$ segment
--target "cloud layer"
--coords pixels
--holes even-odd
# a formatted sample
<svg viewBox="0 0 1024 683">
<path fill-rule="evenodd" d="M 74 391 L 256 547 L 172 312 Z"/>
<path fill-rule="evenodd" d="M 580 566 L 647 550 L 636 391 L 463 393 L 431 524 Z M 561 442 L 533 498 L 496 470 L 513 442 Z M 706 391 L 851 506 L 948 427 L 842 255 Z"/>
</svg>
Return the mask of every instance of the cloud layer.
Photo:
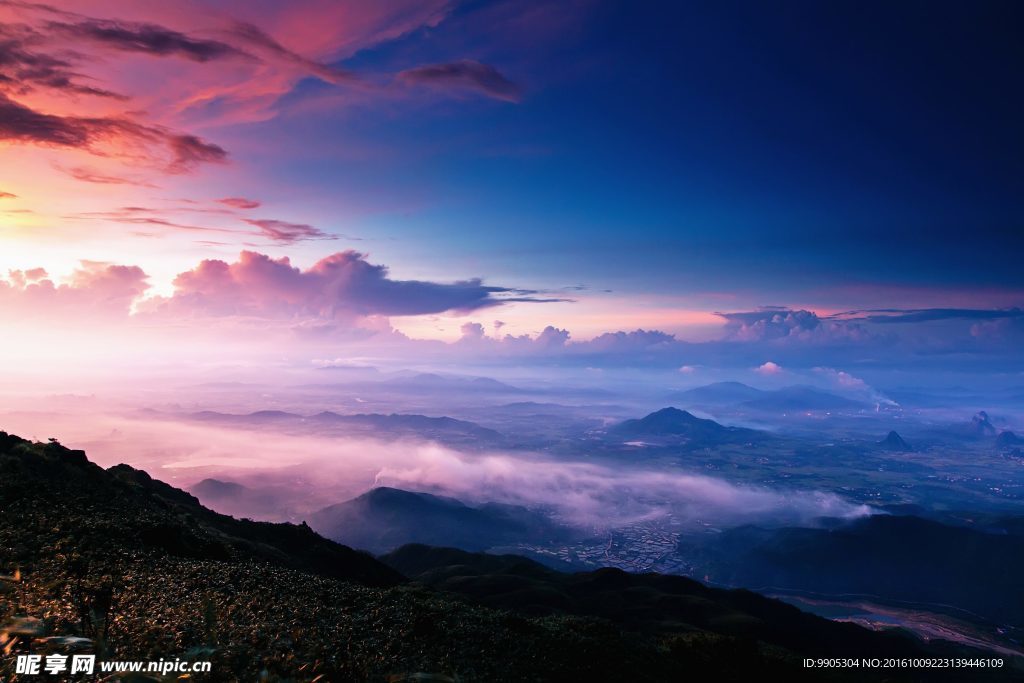
<svg viewBox="0 0 1024 683">
<path fill-rule="evenodd" d="M 86 444 L 90 457 L 107 466 L 122 462 L 152 470 L 157 467 L 181 487 L 208 476 L 237 481 L 268 473 L 280 497 L 290 497 L 290 508 L 302 514 L 355 496 L 376 485 L 445 493 L 469 502 L 499 502 L 549 509 L 563 521 L 589 529 L 606 529 L 671 513 L 679 524 L 700 520 L 706 524 L 808 524 L 820 517 L 853 517 L 871 513 L 867 506 L 851 504 L 837 495 L 808 490 L 783 490 L 737 485 L 710 476 L 626 466 L 612 467 L 589 462 L 550 459 L 527 452 L 464 453 L 435 443 L 414 440 L 395 442 L 285 434 L 269 430 L 249 431 L 168 420 L 126 419 L 90 412 L 84 419 L 60 414 L 37 424 L 31 415 L 15 418 L 12 427 L 26 434 L 62 434 L 67 443 Z"/>
</svg>

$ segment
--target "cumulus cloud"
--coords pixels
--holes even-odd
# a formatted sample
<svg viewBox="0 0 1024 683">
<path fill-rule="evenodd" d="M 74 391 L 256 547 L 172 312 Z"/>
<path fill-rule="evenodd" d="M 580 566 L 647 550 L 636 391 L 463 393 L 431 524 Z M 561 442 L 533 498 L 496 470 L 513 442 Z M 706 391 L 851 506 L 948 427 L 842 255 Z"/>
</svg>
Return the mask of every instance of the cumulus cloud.
<svg viewBox="0 0 1024 683">
<path fill-rule="evenodd" d="M 549 325 L 543 329 L 541 333 L 535 338 L 533 343 L 540 348 L 549 349 L 561 348 L 565 346 L 571 336 L 568 330 L 558 328 Z"/>
<path fill-rule="evenodd" d="M 620 331 L 604 333 L 587 342 L 580 344 L 580 351 L 596 353 L 626 353 L 658 350 L 671 347 L 677 341 L 674 335 L 657 330 L 650 330 L 639 329 L 629 332 Z"/>
<path fill-rule="evenodd" d="M 0 315 L 20 322 L 35 321 L 41 334 L 50 335 L 54 329 L 77 324 L 84 317 L 102 314 L 105 322 L 127 325 L 144 335 L 158 329 L 172 335 L 251 342 L 255 354 L 279 332 L 295 343 L 296 352 L 330 343 L 362 341 L 376 334 L 382 344 L 406 345 L 412 342 L 389 325 L 389 317 L 439 314 L 447 312 L 462 314 L 514 302 L 545 301 L 526 290 L 487 285 L 480 279 L 440 282 L 392 279 L 386 266 L 370 263 L 363 254 L 351 250 L 333 254 L 304 269 L 294 266 L 287 257 L 277 259 L 252 251 L 243 251 L 235 262 L 209 259 L 178 275 L 172 282 L 173 294 L 151 296 L 147 274 L 139 267 L 85 261 L 68 277 L 60 282 L 41 269 L 15 270 L 0 278 Z M 568 331 L 551 328 L 530 343 L 542 348 L 562 347 L 568 338 Z M 437 342 L 421 342 L 427 351 L 434 351 Z M 481 328 L 467 328 L 468 332 L 480 331 L 480 339 L 488 341 Z"/>
<path fill-rule="evenodd" d="M 485 336 L 485 330 L 482 324 L 473 322 L 467 322 L 460 327 L 461 335 L 461 340 L 472 341 L 482 340 Z"/>
<path fill-rule="evenodd" d="M 420 66 L 400 72 L 396 78 L 401 82 L 413 85 L 423 85 L 432 87 L 465 89 L 475 91 L 492 98 L 510 102 L 518 102 L 521 97 L 521 90 L 517 85 L 509 80 L 494 67 L 471 60 L 462 60 L 457 62 Z"/>
<path fill-rule="evenodd" d="M 535 335 L 498 335 L 505 323 L 494 321 L 494 337 L 488 337 L 483 325 L 476 323 L 467 323 L 462 326 L 462 341 L 471 341 L 495 353 L 522 354 L 548 354 L 563 355 L 567 353 L 581 357 L 617 357 L 628 356 L 635 357 L 639 354 L 669 352 L 673 351 L 678 342 L 674 335 L 656 330 L 619 331 L 604 333 L 590 340 L 572 341 L 570 331 L 553 325 L 548 325 Z"/>
<path fill-rule="evenodd" d="M 98 315 L 108 319 L 126 319 L 134 301 L 148 289 L 147 276 L 141 268 L 83 260 L 65 284 L 56 285 L 42 268 L 9 271 L 7 278 L 0 279 L 0 311 L 7 315 L 15 315 L 22 319 L 42 318 L 50 320 L 93 318 Z"/>
<path fill-rule="evenodd" d="M 287 258 L 276 259 L 251 251 L 242 252 L 237 262 L 229 263 L 219 260 L 205 260 L 193 269 L 180 274 L 174 281 L 175 292 L 172 297 L 155 302 L 159 312 L 191 315 L 249 315 L 282 318 L 308 316 L 330 319 L 377 315 L 388 316 L 419 315 L 452 311 L 465 312 L 498 305 L 506 301 L 528 301 L 532 298 L 520 290 L 485 285 L 478 278 L 450 283 L 390 279 L 387 267 L 369 263 L 364 254 L 350 250 L 329 255 L 305 271 L 293 266 Z"/>
<path fill-rule="evenodd" d="M 783 367 L 772 361 L 767 361 L 756 368 L 754 372 L 767 376 L 776 376 L 781 374 L 784 372 Z"/>
<path fill-rule="evenodd" d="M 743 342 L 756 342 L 778 340 L 789 340 L 811 342 L 842 342 L 851 343 L 868 341 L 871 337 L 870 333 L 857 323 L 848 321 L 822 320 L 815 312 L 804 310 L 793 310 L 775 307 L 747 312 L 715 313 L 726 321 L 726 339 Z"/>
</svg>

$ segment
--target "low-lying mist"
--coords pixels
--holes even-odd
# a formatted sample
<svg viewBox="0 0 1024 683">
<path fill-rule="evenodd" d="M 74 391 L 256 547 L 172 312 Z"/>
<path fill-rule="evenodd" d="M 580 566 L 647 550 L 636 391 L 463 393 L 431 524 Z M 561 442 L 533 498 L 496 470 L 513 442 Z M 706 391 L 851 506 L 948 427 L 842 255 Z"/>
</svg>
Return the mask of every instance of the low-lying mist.
<svg viewBox="0 0 1024 683">
<path fill-rule="evenodd" d="M 202 502 L 224 513 L 274 521 L 305 519 L 310 512 L 349 499 L 378 485 L 449 495 L 468 503 L 499 502 L 546 510 L 561 522 L 588 529 L 603 529 L 668 515 L 677 523 L 722 527 L 750 523 L 765 525 L 813 524 L 820 517 L 854 517 L 871 513 L 867 506 L 851 504 L 835 494 L 804 490 L 779 490 L 737 485 L 704 474 L 647 469 L 640 465 L 556 459 L 534 453 L 511 451 L 462 452 L 433 442 L 410 440 L 385 441 L 287 434 L 265 429 L 252 430 L 163 419 L 140 419 L 93 413 L 80 416 L 67 412 L 57 415 L 24 413 L 3 415 L 3 429 L 34 438 L 56 437 L 68 446 L 85 449 L 91 460 L 105 467 L 124 462 L 185 490 L 208 478 L 244 485 L 246 489 L 231 488 L 230 495 Z"/>
</svg>

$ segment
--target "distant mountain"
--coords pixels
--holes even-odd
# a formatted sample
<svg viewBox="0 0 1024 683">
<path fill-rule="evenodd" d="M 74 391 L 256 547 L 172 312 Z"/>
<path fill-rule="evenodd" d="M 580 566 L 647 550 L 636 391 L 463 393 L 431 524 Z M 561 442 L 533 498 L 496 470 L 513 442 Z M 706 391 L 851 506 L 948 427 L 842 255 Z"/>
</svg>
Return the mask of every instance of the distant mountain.
<svg viewBox="0 0 1024 683">
<path fill-rule="evenodd" d="M 997 447 L 1004 448 L 1008 448 L 1021 445 L 1024 445 L 1024 439 L 1015 434 L 1014 432 L 1006 430 L 999 433 L 995 441 Z"/>
<path fill-rule="evenodd" d="M 477 550 L 505 544 L 540 540 L 544 542 L 567 536 L 567 530 L 560 528 L 544 515 L 518 506 L 493 504 L 471 507 L 453 498 L 380 486 L 350 501 L 327 507 L 310 515 L 307 520 L 312 528 L 327 537 L 371 552 L 385 552 L 409 543 L 423 543 Z"/>
<path fill-rule="evenodd" d="M 937 612 L 948 608 L 955 617 L 962 609 L 998 623 L 1024 627 L 1024 583 L 1020 577 L 1020 567 L 1024 565 L 1024 538 L 1015 535 L 990 533 L 910 516 L 874 515 L 826 529 L 802 528 L 770 529 L 743 527 L 724 531 L 703 547 L 685 542 L 679 550 L 715 583 L 776 591 L 784 589 L 812 592 L 821 596 L 862 594 L 883 601 L 928 603 Z"/>
<path fill-rule="evenodd" d="M 969 435 L 980 437 L 987 437 L 994 436 L 997 431 L 995 427 L 991 422 L 989 416 L 986 411 L 982 410 L 973 416 L 970 423 L 967 425 L 966 430 Z"/>
<path fill-rule="evenodd" d="M 683 441 L 695 445 L 745 442 L 763 438 L 765 434 L 756 430 L 724 426 L 712 420 L 699 418 L 684 410 L 668 407 L 655 412 L 639 419 L 628 420 L 617 425 L 608 430 L 608 435 L 617 439 L 650 442 L 654 443 Z"/>
<path fill-rule="evenodd" d="M 190 492 L 204 505 L 221 513 L 239 517 L 262 519 L 282 519 L 288 517 L 288 496 L 271 488 L 253 489 L 238 483 L 207 478 L 188 488 Z"/>
<path fill-rule="evenodd" d="M 408 433 L 426 436 L 445 434 L 450 435 L 463 435 L 486 440 L 497 440 L 502 436 L 495 430 L 483 427 L 474 423 L 445 416 L 431 417 L 415 414 L 365 414 L 343 415 L 326 411 L 315 415 L 310 418 L 314 422 L 377 430 L 383 433 Z"/>
<path fill-rule="evenodd" d="M 670 396 L 670 400 L 686 405 L 728 405 L 753 400 L 763 395 L 765 392 L 745 384 L 734 381 L 723 381 L 714 383 L 675 393 Z"/>
<path fill-rule="evenodd" d="M 884 450 L 894 452 L 910 452 L 914 449 L 895 431 L 890 431 L 886 437 L 878 445 Z"/>
<path fill-rule="evenodd" d="M 248 494 L 252 491 L 243 485 L 236 483 L 223 481 L 211 478 L 206 478 L 190 488 L 190 492 L 201 500 L 206 499 L 218 499 Z"/>
<path fill-rule="evenodd" d="M 522 389 L 491 378 L 456 375 L 443 375 L 435 373 L 418 373 L 408 376 L 398 377 L 386 380 L 380 384 L 398 386 L 410 391 L 451 391 L 477 393 L 493 393 L 500 394 L 523 393 Z"/>
<path fill-rule="evenodd" d="M 841 396 L 806 385 L 797 385 L 776 390 L 765 392 L 760 396 L 742 403 L 743 407 L 764 411 L 774 412 L 787 411 L 812 411 L 855 410 L 869 408 L 869 404 Z"/>
<path fill-rule="evenodd" d="M 343 415 L 329 411 L 325 411 L 308 417 L 293 413 L 266 410 L 245 414 L 232 414 L 209 411 L 194 413 L 187 417 L 193 420 L 236 426 L 262 427 L 267 426 L 278 428 L 287 427 L 301 428 L 304 433 L 314 429 L 317 433 L 341 431 L 346 435 L 361 435 L 382 438 L 402 436 L 414 436 L 450 442 L 480 441 L 495 442 L 502 438 L 501 434 L 494 430 L 466 421 L 444 416 L 432 417 L 416 414 L 379 414 L 375 413 Z"/>
<path fill-rule="evenodd" d="M 295 421 L 303 419 L 301 415 L 277 410 L 263 410 L 245 414 L 231 414 L 212 411 L 201 411 L 187 415 L 191 420 L 201 421 L 256 425 Z"/>
</svg>

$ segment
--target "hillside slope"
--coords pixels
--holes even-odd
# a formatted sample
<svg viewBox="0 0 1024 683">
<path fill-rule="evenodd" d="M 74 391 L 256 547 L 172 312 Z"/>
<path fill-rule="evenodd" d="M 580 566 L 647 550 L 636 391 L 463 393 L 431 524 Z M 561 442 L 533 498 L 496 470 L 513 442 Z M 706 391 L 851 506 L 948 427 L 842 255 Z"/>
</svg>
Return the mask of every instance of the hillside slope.
<svg viewBox="0 0 1024 683">
<path fill-rule="evenodd" d="M 104 470 L 58 443 L 31 443 L 0 432 L 0 636 L 11 653 L 46 652 L 67 647 L 66 641 L 43 640 L 50 636 L 83 638 L 100 660 L 182 658 L 212 661 L 213 674 L 194 676 L 195 681 L 402 681 L 418 671 L 448 677 L 428 680 L 490 681 L 755 680 L 767 675 L 787 680 L 900 680 L 891 676 L 821 674 L 800 668 L 800 657 L 830 656 L 862 641 L 865 656 L 896 651 L 906 656 L 942 652 L 901 636 L 882 636 L 815 617 L 749 593 L 717 591 L 677 577 L 631 577 L 616 571 L 562 576 L 516 557 L 486 568 L 470 554 L 454 557 L 472 571 L 442 571 L 445 592 L 403 581 L 401 573 L 368 556 L 323 539 L 304 526 L 239 521 L 205 510 L 191 496 L 124 465 Z M 557 609 L 509 612 L 518 589 L 502 589 L 508 576 L 523 577 L 506 563 L 520 563 L 539 575 L 525 604 L 545 604 L 539 593 L 563 596 Z M 34 680 L 14 673 L 12 656 L 0 658 L 0 679 L 10 683 Z M 426 550 L 441 554 L 444 567 L 452 566 L 451 550 Z M 771 631 L 793 633 L 785 643 Z M 468 588 L 459 595 L 448 593 L 462 583 Z"/>
</svg>

